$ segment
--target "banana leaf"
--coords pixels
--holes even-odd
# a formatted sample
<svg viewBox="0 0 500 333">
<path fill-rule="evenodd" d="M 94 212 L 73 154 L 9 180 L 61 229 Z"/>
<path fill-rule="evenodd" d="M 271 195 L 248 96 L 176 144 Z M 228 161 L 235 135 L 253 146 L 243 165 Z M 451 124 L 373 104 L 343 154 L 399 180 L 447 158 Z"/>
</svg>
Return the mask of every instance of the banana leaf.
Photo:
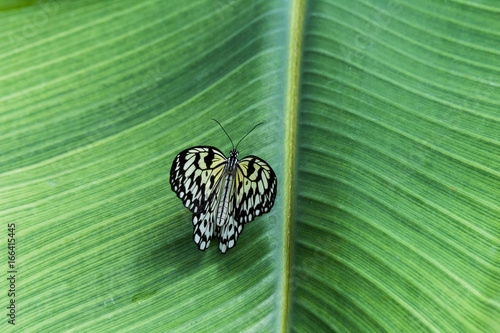
<svg viewBox="0 0 500 333">
<path fill-rule="evenodd" d="M 51 332 L 313 332 L 500 332 L 500 4 L 493 0 L 386 0 L 244 1 L 240 0 L 184 1 L 7 0 L 0 3 L 0 210 L 3 277 L 0 284 L 3 313 L 2 331 Z M 193 240 L 192 215 L 172 191 L 169 182 L 171 164 L 178 153 L 191 146 L 216 146 L 227 155 L 233 145 L 212 118 L 219 120 L 235 143 L 259 122 L 265 122 L 239 144 L 240 157 L 254 154 L 270 163 L 278 178 L 278 195 L 273 209 L 246 225 L 235 247 L 221 255 L 216 239 L 206 251 L 199 251 Z"/>
</svg>

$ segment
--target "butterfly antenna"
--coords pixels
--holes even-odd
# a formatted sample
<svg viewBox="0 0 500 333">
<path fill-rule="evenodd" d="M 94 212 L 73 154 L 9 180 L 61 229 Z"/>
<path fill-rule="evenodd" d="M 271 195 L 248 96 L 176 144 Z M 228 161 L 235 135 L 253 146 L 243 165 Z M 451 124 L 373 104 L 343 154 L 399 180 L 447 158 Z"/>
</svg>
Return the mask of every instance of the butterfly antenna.
<svg viewBox="0 0 500 333">
<path fill-rule="evenodd" d="M 221 124 L 217 120 L 212 118 L 212 120 L 213 120 L 219 124 L 219 125 L 222 129 L 229 139 L 232 145 L 232 146 L 234 150 L 234 145 L 230 137 L 225 130 Z"/>
<path fill-rule="evenodd" d="M 256 125 L 241 139 L 240 140 L 237 144 L 235 149 L 237 150 L 237 148 L 240 142 L 246 137 L 257 127 L 263 124 L 263 122 L 260 123 Z"/>
</svg>

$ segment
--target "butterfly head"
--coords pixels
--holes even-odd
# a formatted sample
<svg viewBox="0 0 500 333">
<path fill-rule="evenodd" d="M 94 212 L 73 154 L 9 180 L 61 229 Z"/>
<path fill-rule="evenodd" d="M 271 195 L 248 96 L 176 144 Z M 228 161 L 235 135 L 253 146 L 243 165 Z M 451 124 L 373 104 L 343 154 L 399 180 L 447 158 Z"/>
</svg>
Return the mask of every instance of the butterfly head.
<svg viewBox="0 0 500 333">
<path fill-rule="evenodd" d="M 225 171 L 229 173 L 234 175 L 237 169 L 238 159 L 237 160 L 238 152 L 236 149 L 234 149 L 230 151 L 230 156 L 228 159 L 225 167 Z"/>
<path fill-rule="evenodd" d="M 230 157 L 237 158 L 239 153 L 236 149 L 234 149 L 230 151 Z"/>
</svg>

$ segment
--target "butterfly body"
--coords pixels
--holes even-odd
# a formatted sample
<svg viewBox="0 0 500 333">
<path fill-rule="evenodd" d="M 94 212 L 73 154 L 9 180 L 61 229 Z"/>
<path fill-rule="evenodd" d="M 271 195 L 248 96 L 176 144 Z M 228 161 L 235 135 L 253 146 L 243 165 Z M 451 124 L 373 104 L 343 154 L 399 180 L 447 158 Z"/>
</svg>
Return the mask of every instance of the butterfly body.
<svg viewBox="0 0 500 333">
<path fill-rule="evenodd" d="M 275 202 L 277 179 L 273 170 L 266 162 L 255 156 L 248 156 L 238 161 L 238 150 L 232 149 L 228 158 L 217 148 L 209 146 L 197 146 L 185 150 L 178 154 L 174 160 L 170 173 L 170 181 L 172 189 L 193 214 L 193 239 L 200 250 L 205 250 L 209 245 L 212 238 L 217 237 L 219 241 L 219 247 L 222 253 L 233 247 L 242 231 L 245 223 L 251 222 L 254 218 L 270 211 Z"/>
<path fill-rule="evenodd" d="M 224 168 L 224 175 L 225 173 L 223 196 L 219 203 L 217 214 L 217 227 L 221 227 L 226 222 L 227 216 L 227 212 L 229 201 L 230 191 L 233 185 L 234 179 L 237 169 L 238 162 L 237 157 L 239 152 L 233 149 L 230 153 L 230 156 Z"/>
</svg>

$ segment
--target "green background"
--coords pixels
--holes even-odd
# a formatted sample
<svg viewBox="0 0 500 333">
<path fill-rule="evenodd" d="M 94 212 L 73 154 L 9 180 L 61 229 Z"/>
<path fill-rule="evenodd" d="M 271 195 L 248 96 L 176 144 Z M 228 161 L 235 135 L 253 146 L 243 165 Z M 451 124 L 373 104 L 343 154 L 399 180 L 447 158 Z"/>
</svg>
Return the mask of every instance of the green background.
<svg viewBox="0 0 500 333">
<path fill-rule="evenodd" d="M 109 1 L 81 0 L 8 1 L 0 4 L 0 220 L 4 234 L 0 240 L 4 252 L 0 282 L 2 330 L 15 329 L 7 323 L 7 224 L 16 223 L 16 330 L 36 332 L 89 331 L 298 332 L 500 332 L 500 5 L 496 0 L 306 1 L 304 10 L 300 1 L 182 0 Z M 278 176 L 278 195 L 274 209 L 245 227 L 236 247 L 221 255 L 216 242 L 202 253 L 192 241 L 191 214 L 169 188 L 169 170 L 174 157 L 182 150 L 195 145 L 212 145 L 228 153 L 232 145 L 211 117 L 220 120 L 235 142 L 260 121 L 264 122 L 239 146 L 240 156 L 257 155 L 270 163 Z M 299 68 L 288 65 L 294 53 L 301 56 Z M 296 140 L 287 138 L 289 126 L 296 126 Z M 299 90 L 287 89 L 300 74 Z M 298 109 L 285 107 L 298 96 Z M 291 36 L 303 44 L 288 43 Z"/>
</svg>

